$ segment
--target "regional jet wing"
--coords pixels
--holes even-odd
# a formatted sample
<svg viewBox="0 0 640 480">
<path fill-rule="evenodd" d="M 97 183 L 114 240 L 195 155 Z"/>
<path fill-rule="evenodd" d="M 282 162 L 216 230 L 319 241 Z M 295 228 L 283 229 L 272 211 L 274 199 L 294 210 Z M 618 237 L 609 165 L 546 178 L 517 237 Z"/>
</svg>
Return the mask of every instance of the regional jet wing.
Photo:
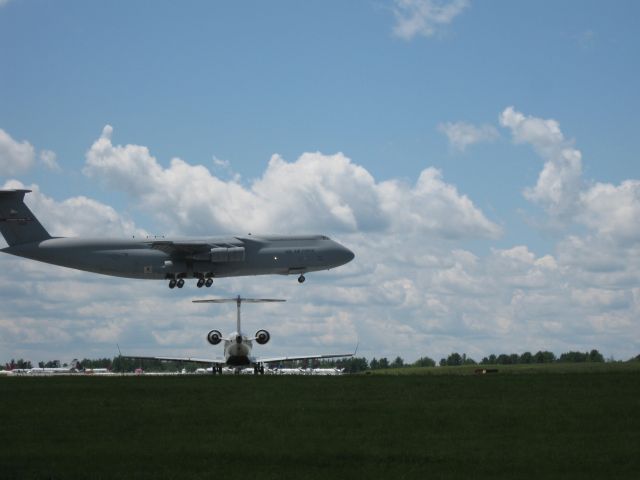
<svg viewBox="0 0 640 480">
<path fill-rule="evenodd" d="M 282 357 L 277 357 L 259 358 L 255 359 L 256 363 L 267 363 L 289 361 L 304 360 L 323 359 L 345 357 L 353 357 L 355 353 L 350 353 L 346 354 L 339 354 L 317 355 L 296 356 Z"/>
<path fill-rule="evenodd" d="M 146 356 L 120 355 L 121 357 L 126 359 L 141 360 L 153 360 L 166 361 L 187 362 L 210 365 L 225 365 L 225 360 L 222 358 L 211 359 L 207 359 L 187 357 L 168 357 Z"/>
</svg>

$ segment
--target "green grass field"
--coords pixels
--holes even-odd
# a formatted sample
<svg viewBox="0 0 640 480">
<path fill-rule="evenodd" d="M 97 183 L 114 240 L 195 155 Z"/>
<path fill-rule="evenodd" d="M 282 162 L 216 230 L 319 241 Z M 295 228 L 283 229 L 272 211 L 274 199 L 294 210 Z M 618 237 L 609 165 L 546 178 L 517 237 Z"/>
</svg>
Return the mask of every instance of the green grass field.
<svg viewBox="0 0 640 480">
<path fill-rule="evenodd" d="M 528 373 L 483 375 L 368 375 L 333 377 L 226 377 L 0 378 L 0 479 L 132 478 L 155 479 L 201 479 L 414 478 L 546 478 L 640 478 L 640 371 L 624 368 L 612 371 L 579 370 L 555 374 Z"/>
<path fill-rule="evenodd" d="M 365 372 L 365 374 L 380 375 L 471 375 L 478 369 L 496 369 L 500 375 L 509 374 L 559 374 L 582 373 L 635 372 L 640 375 L 640 362 L 612 362 L 608 363 L 589 362 L 585 363 L 541 363 L 506 365 L 476 365 L 433 367 L 411 367 L 382 369 Z"/>
</svg>

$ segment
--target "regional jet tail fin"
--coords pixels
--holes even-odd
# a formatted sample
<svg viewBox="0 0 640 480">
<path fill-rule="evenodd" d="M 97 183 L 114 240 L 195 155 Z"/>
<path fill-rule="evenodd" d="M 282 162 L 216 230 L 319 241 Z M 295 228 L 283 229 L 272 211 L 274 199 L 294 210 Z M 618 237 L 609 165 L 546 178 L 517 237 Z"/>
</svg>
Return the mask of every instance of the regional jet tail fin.
<svg viewBox="0 0 640 480">
<path fill-rule="evenodd" d="M 36 218 L 24 202 L 24 195 L 32 190 L 17 190 L 0 190 L 0 232 L 4 237 L 9 246 L 42 241 L 52 238 Z"/>
</svg>

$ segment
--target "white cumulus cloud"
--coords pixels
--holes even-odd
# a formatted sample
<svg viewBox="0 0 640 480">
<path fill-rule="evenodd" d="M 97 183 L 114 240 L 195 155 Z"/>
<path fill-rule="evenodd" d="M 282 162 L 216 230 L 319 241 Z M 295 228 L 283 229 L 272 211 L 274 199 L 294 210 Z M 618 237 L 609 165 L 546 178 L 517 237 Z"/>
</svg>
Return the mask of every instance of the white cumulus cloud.
<svg viewBox="0 0 640 480">
<path fill-rule="evenodd" d="M 26 171 L 34 165 L 35 155 L 35 151 L 33 146 L 27 141 L 20 142 L 15 140 L 4 130 L 0 128 L 0 175 L 8 176 L 18 174 Z"/>
<path fill-rule="evenodd" d="M 557 121 L 552 119 L 543 119 L 523 114 L 508 106 L 500 115 L 500 125 L 510 129 L 515 143 L 530 144 L 545 162 L 535 186 L 524 189 L 524 194 L 526 198 L 542 205 L 553 218 L 584 225 L 597 235 L 608 237 L 616 242 L 638 242 L 640 238 L 640 224 L 637 220 L 640 216 L 640 180 L 625 180 L 619 185 L 598 182 L 590 184 L 583 179 L 582 164 L 582 154 L 563 134 Z"/>
<path fill-rule="evenodd" d="M 464 122 L 446 122 L 438 125 L 438 130 L 446 135 L 451 146 L 456 150 L 463 151 L 469 146 L 477 143 L 486 142 L 491 142 L 495 140 L 499 137 L 499 133 L 495 127 L 491 125 L 485 125 L 477 126 Z"/>
<path fill-rule="evenodd" d="M 558 122 L 552 119 L 543 119 L 525 115 L 517 111 L 512 107 L 508 107 L 500 114 L 499 121 L 502 126 L 510 129 L 515 143 L 523 143 L 530 144 L 545 161 L 544 167 L 539 176 L 536 185 L 525 190 L 525 197 L 540 204 L 552 215 L 562 218 L 574 215 L 578 207 L 580 192 L 582 186 L 582 157 L 581 152 L 573 147 L 570 142 L 566 140 L 560 129 Z"/>
<path fill-rule="evenodd" d="M 582 209 L 579 215 L 579 221 L 600 234 L 612 237 L 622 242 L 640 242 L 640 180 L 625 180 L 618 186 L 608 183 L 597 183 L 581 193 L 580 198 Z"/>
<path fill-rule="evenodd" d="M 288 162 L 278 155 L 272 155 L 262 176 L 243 186 L 236 178 L 225 181 L 215 176 L 204 165 L 192 165 L 178 158 L 171 159 L 169 167 L 163 167 L 146 147 L 137 145 L 114 145 L 111 140 L 112 128 L 107 126 L 100 137 L 87 152 L 84 173 L 103 182 L 111 188 L 124 191 L 137 201 L 141 208 L 156 216 L 161 223 L 182 233 L 209 234 L 220 232 L 238 233 L 248 230 L 255 233 L 329 231 L 339 232 L 374 231 L 412 231 L 443 238 L 494 237 L 500 234 L 500 228 L 484 216 L 468 197 L 459 194 L 454 186 L 444 182 L 440 171 L 430 168 L 423 170 L 415 186 L 394 180 L 377 182 L 367 170 L 342 154 L 305 153 L 294 162 Z"/>
<path fill-rule="evenodd" d="M 57 157 L 56 153 L 50 150 L 42 150 L 39 155 L 40 161 L 44 164 L 47 169 L 54 171 L 60 171 L 61 169 L 57 161 Z"/>
<path fill-rule="evenodd" d="M 461 14 L 470 4 L 470 0 L 395 0 L 393 11 L 396 22 L 393 28 L 393 33 L 397 36 L 405 40 L 410 40 L 418 35 L 429 37 L 433 36 L 443 27 L 451 23 L 455 17 Z"/>
<path fill-rule="evenodd" d="M 500 227 L 488 220 L 466 195 L 460 195 L 455 187 L 444 182 L 440 171 L 434 168 L 428 168 L 422 171 L 415 186 L 408 186 L 398 181 L 392 181 L 382 182 L 379 186 L 382 207 L 395 231 L 401 232 L 430 233 L 447 238 L 482 237 L 496 237 L 500 235 L 501 231 Z"/>
</svg>

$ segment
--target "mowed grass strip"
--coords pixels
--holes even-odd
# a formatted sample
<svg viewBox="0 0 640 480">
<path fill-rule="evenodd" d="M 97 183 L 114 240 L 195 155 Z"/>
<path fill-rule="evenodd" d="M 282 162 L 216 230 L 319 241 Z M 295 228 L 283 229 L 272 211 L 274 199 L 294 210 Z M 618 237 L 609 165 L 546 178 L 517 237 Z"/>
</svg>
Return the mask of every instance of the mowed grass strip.
<svg viewBox="0 0 640 480">
<path fill-rule="evenodd" d="M 441 375 L 437 376 L 235 377 L 0 378 L 1 426 L 0 479 L 43 478 L 142 478 L 146 479 L 193 478 L 358 478 L 500 478 L 640 478 L 640 376 L 634 371 L 600 373 L 534 374 L 479 376 Z"/>
</svg>

